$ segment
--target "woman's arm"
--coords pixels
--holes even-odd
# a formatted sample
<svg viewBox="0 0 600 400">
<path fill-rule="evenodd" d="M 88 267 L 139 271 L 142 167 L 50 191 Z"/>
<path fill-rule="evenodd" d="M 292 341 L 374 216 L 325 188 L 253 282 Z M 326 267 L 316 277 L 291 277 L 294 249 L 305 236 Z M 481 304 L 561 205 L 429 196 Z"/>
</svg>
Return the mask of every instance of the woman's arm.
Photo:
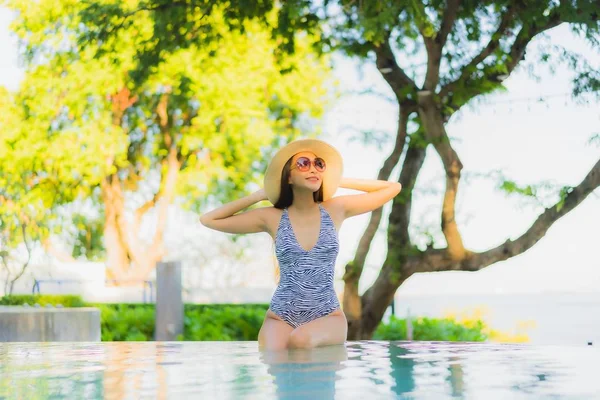
<svg viewBox="0 0 600 400">
<path fill-rule="evenodd" d="M 239 234 L 248 233 L 254 233 L 267 231 L 267 227 L 265 215 L 265 211 L 268 207 L 259 208 L 235 215 L 238 212 L 256 203 L 268 199 L 263 188 L 252 194 L 224 205 L 207 213 L 203 214 L 200 218 L 200 222 L 206 227 L 223 232 Z"/>
<path fill-rule="evenodd" d="M 401 184 L 397 182 L 392 182 L 380 180 L 372 180 L 348 178 L 342 178 L 339 187 L 344 188 L 358 190 L 368 192 L 364 194 L 337 196 L 331 200 L 344 209 L 344 217 L 347 218 L 364 213 L 372 211 L 379 208 L 399 194 L 401 190 Z"/>
<path fill-rule="evenodd" d="M 367 192 L 371 192 L 387 188 L 393 186 L 402 187 L 398 182 L 393 182 L 381 180 L 360 179 L 350 178 L 342 178 L 338 187 L 357 190 Z"/>
</svg>

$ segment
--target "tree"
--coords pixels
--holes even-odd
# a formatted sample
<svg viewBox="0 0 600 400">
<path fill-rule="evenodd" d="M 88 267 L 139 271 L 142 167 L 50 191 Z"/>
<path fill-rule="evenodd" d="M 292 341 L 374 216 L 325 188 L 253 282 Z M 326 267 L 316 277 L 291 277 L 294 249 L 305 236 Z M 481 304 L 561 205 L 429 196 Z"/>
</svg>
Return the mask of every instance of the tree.
<svg viewBox="0 0 600 400">
<path fill-rule="evenodd" d="M 39 121 L 31 115 L 31 124 L 25 125 L 21 122 L 27 119 L 26 114 L 30 109 L 22 103 L 23 99 L 0 88 L 0 107 L 3 111 L 0 116 L 0 205 L 0 258 L 5 294 L 11 294 L 17 280 L 23 276 L 30 265 L 34 251 L 40 244 L 47 246 L 51 233 L 61 233 L 63 223 L 56 210 L 62 204 L 74 201 L 80 194 L 79 182 L 82 176 L 73 173 L 73 168 L 84 166 L 86 162 L 94 162 L 96 155 L 85 150 L 85 143 L 76 141 L 72 132 L 66 132 L 62 135 L 49 135 L 42 130 L 30 129 Z M 100 175 L 86 177 L 89 182 L 98 181 Z"/>
<path fill-rule="evenodd" d="M 600 9 L 599 0 L 571 1 L 465 1 L 455 0 L 366 2 L 351 0 L 326 1 L 292 0 L 284 3 L 279 12 L 279 26 L 271 26 L 272 35 L 281 38 L 280 52 L 293 52 L 295 30 L 305 30 L 322 38 L 317 44 L 321 51 L 338 50 L 374 63 L 393 92 L 398 105 L 398 129 L 393 146 L 378 175 L 378 179 L 389 179 L 393 170 L 401 163 L 399 179 L 404 190 L 394 201 L 388 223 L 388 253 L 377 279 L 365 293 L 359 294 L 358 285 L 372 240 L 382 218 L 382 210 L 375 210 L 358 245 L 354 260 L 345 269 L 344 310 L 349 320 L 349 339 L 370 338 L 399 286 L 414 273 L 453 270 L 476 271 L 524 252 L 534 246 L 557 220 L 575 208 L 600 185 L 600 159 L 578 185 L 561 189 L 556 203 L 546 209 L 519 238 L 483 252 L 470 251 L 464 244 L 455 217 L 455 206 L 463 165 L 444 128 L 452 116 L 474 98 L 503 89 L 502 82 L 520 65 L 525 65 L 527 48 L 534 37 L 562 24 L 568 24 L 594 46 L 600 45 L 598 14 Z M 409 233 L 412 194 L 419 172 L 424 164 L 427 146 L 432 146 L 443 163 L 446 174 L 446 184 L 440 221 L 445 243 L 422 250 L 412 242 Z M 128 18 L 141 12 L 149 12 L 155 23 L 156 41 L 140 51 L 146 57 L 156 57 L 180 46 L 188 46 L 200 40 L 197 36 L 181 37 L 172 45 L 158 37 L 180 22 L 189 24 L 199 13 L 210 12 L 201 1 L 167 3 L 159 0 L 148 0 L 141 7 L 105 9 L 107 16 L 87 40 L 110 37 Z M 600 89 L 600 73 L 581 56 L 563 48 L 548 46 L 540 59 L 529 65 L 534 71 L 541 66 L 565 61 L 574 72 L 573 94 L 597 93 Z M 272 1 L 231 2 L 230 12 L 239 17 L 262 4 L 272 8 Z M 426 64 L 425 74 L 419 74 L 413 66 Z M 512 190 L 524 192 L 528 190 L 512 185 Z M 417 128 L 409 130 L 411 120 Z"/>
<path fill-rule="evenodd" d="M 543 237 L 553 223 L 573 209 L 600 185 L 600 159 L 577 186 L 563 188 L 556 204 L 548 207 L 519 238 L 483 252 L 470 251 L 464 244 L 455 217 L 455 204 L 463 166 L 446 132 L 445 125 L 455 113 L 474 98 L 502 89 L 502 82 L 524 61 L 527 46 L 535 36 L 563 23 L 568 23 L 595 45 L 599 45 L 598 1 L 560 2 L 543 1 L 523 2 L 508 1 L 488 2 L 465 2 L 449 0 L 428 2 L 385 2 L 369 3 L 341 2 L 344 21 L 335 27 L 333 38 L 341 49 L 350 54 L 362 56 L 373 61 L 393 92 L 399 105 L 398 128 L 394 147 L 379 173 L 379 179 L 388 179 L 393 168 L 402 160 L 399 179 L 404 190 L 394 201 L 388 223 L 388 253 L 376 281 L 361 297 L 358 292 L 358 284 L 371 242 L 382 217 L 381 210 L 374 211 L 359 244 L 354 260 L 347 265 L 345 274 L 344 309 L 349 321 L 349 338 L 369 338 L 376 328 L 399 286 L 414 273 L 453 270 L 476 271 L 522 253 L 530 248 Z M 439 224 L 446 242 L 421 250 L 414 245 L 409 235 L 412 192 L 429 144 L 433 147 L 443 163 L 447 179 Z M 567 61 L 575 72 L 574 95 L 600 90 L 600 74 L 580 56 L 562 48 L 558 53 L 547 47 L 541 62 Z M 423 77 L 406 67 L 408 59 L 416 65 L 414 54 L 424 54 L 426 69 Z M 420 127 L 409 135 L 407 128 L 411 118 Z"/>
<path fill-rule="evenodd" d="M 103 52 L 99 42 L 77 46 L 82 36 L 93 28 L 90 21 L 80 18 L 87 4 L 72 0 L 40 1 L 33 8 L 29 1 L 14 0 L 7 4 L 19 14 L 12 27 L 21 39 L 28 69 L 18 96 L 26 114 L 21 122 L 22 130 L 38 136 L 64 137 L 94 155 L 88 160 L 74 162 L 83 152 L 58 152 L 68 165 L 70 173 L 79 177 L 78 190 L 101 209 L 104 217 L 103 232 L 107 263 L 114 279 L 125 281 L 145 280 L 165 253 L 163 238 L 171 203 L 194 211 L 211 202 L 226 200 L 245 192 L 258 181 L 274 145 L 305 132 L 314 117 L 320 116 L 327 94 L 323 83 L 329 79 L 327 59 L 314 53 L 310 43 L 315 39 L 305 35 L 297 44 L 295 53 L 280 57 L 275 56 L 276 43 L 259 23 L 249 20 L 242 23 L 243 31 L 230 29 L 226 23 L 227 10 L 216 6 L 203 21 L 215 36 L 214 40 L 191 45 L 170 53 L 155 64 L 146 64 L 147 59 L 135 55 L 152 37 L 152 20 L 146 15 L 138 15 L 105 42 L 111 45 L 112 52 Z M 144 223 L 149 217 L 153 211 L 154 224 L 150 238 L 144 238 Z M 132 79 L 133 72 L 140 69 L 148 71 L 143 81 Z M 89 241 L 97 237 L 92 231 L 88 234 Z M 49 154 L 44 157 L 55 158 L 59 154 Z"/>
</svg>

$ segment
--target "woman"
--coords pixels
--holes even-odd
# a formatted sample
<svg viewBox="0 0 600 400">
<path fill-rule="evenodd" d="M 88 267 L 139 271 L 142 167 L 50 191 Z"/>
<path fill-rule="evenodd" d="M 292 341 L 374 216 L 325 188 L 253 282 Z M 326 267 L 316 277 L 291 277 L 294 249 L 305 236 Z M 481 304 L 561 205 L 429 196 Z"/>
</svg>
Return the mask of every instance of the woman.
<svg viewBox="0 0 600 400">
<path fill-rule="evenodd" d="M 270 350 L 278 350 L 288 348 L 307 348 L 345 343 L 347 333 L 347 322 L 334 290 L 333 283 L 335 263 L 339 249 L 338 232 L 345 219 L 377 209 L 396 196 L 401 190 L 400 183 L 376 180 L 342 179 L 342 158 L 337 150 L 323 141 L 314 139 L 302 139 L 290 143 L 279 150 L 268 165 L 264 180 L 264 188 L 246 197 L 236 200 L 203 215 L 200 220 L 203 225 L 215 230 L 235 234 L 266 232 L 273 238 L 280 271 L 280 281 L 271 301 L 258 337 L 259 347 Z M 332 197 L 338 187 L 368 192 L 363 194 Z M 263 200 L 268 200 L 275 206 L 255 209 L 237 214 L 241 210 Z"/>
</svg>

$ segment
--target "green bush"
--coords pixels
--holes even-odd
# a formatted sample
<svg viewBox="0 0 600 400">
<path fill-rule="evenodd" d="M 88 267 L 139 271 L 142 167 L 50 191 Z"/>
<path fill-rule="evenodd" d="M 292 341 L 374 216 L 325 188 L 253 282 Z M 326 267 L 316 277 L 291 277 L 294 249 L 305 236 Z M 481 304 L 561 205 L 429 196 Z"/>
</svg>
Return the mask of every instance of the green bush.
<svg viewBox="0 0 600 400">
<path fill-rule="evenodd" d="M 82 307 L 87 306 L 80 296 L 72 295 L 12 295 L 10 296 L 4 296 L 0 298 L 0 305 L 12 306 L 28 304 L 32 306 L 37 303 L 41 306 L 52 305 L 54 306 L 61 305 L 65 307 Z"/>
<path fill-rule="evenodd" d="M 257 340 L 259 331 L 263 321 L 268 305 L 186 305 L 185 310 L 183 340 L 200 341 L 253 341 Z"/>
<path fill-rule="evenodd" d="M 101 313 L 101 341 L 150 341 L 154 339 L 155 316 L 155 308 L 153 304 L 89 304 L 99 309 Z"/>
<path fill-rule="evenodd" d="M 467 325 L 459 323 L 453 319 L 416 318 L 412 320 L 413 330 L 413 340 L 426 341 L 459 341 L 480 342 L 487 340 L 486 327 L 483 321 L 470 321 Z M 397 318 L 393 315 L 387 324 L 380 323 L 373 336 L 373 340 L 407 340 L 407 335 L 406 320 Z"/>
<path fill-rule="evenodd" d="M 180 339 L 194 341 L 239 341 L 256 340 L 268 306 L 267 304 L 248 304 L 238 305 L 222 304 L 205 305 L 185 304 L 184 309 L 184 333 Z M 119 304 L 85 303 L 79 296 L 25 295 L 4 297 L 0 299 L 0 305 L 21 305 L 27 303 L 31 305 L 37 303 L 43 306 L 47 304 L 57 305 L 61 304 L 66 307 L 78 307 L 87 306 L 99 308 L 101 314 L 101 341 L 148 341 L 154 339 L 155 316 L 155 304 Z"/>
<path fill-rule="evenodd" d="M 256 341 L 268 304 L 245 304 L 241 305 L 221 304 L 204 305 L 186 304 L 184 308 L 184 334 L 178 339 L 189 341 Z M 14 295 L 0 298 L 0 305 L 39 304 L 43 306 L 50 304 L 55 306 L 60 304 L 66 307 L 77 307 L 90 306 L 101 310 L 101 333 L 102 341 L 149 341 L 154 339 L 155 313 L 155 306 L 151 304 L 86 304 L 79 296 L 69 295 Z M 488 338 L 486 327 L 483 321 L 474 319 L 463 323 L 451 319 L 415 318 L 413 322 L 413 340 L 428 341 L 484 341 Z M 392 316 L 388 323 L 379 325 L 373 336 L 374 340 L 407 340 L 406 320 Z"/>
</svg>

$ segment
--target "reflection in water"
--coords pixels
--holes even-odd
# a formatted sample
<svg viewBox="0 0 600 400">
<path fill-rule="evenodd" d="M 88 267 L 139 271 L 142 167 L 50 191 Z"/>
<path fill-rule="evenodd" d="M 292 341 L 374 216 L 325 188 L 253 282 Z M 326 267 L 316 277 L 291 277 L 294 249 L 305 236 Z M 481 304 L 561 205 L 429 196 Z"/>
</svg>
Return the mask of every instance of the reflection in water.
<svg viewBox="0 0 600 400">
<path fill-rule="evenodd" d="M 407 349 L 394 345 L 390 345 L 389 349 L 390 355 L 391 372 L 390 373 L 394 381 L 392 388 L 393 393 L 400 395 L 408 394 L 413 392 L 415 388 L 415 383 L 413 375 L 414 362 L 412 358 L 404 358 L 403 356 L 409 353 Z"/>
<path fill-rule="evenodd" d="M 450 373 L 449 379 L 451 387 L 451 395 L 454 397 L 462 397 L 464 393 L 464 379 L 463 381 L 464 374 L 462 366 L 459 362 L 460 359 L 456 357 L 449 357 L 450 364 L 448 366 Z"/>
<path fill-rule="evenodd" d="M 349 358 L 345 344 L 311 349 L 295 349 L 276 351 L 260 350 L 260 360 L 268 366 L 267 372 L 273 376 L 278 398 L 283 398 L 299 396 L 316 399 L 333 399 L 335 395 L 336 372 L 345 367 L 341 364 Z"/>
<path fill-rule="evenodd" d="M 444 399 L 467 398 L 483 399 L 492 398 L 598 398 L 600 383 L 597 370 L 600 354 L 599 347 L 539 347 L 528 345 L 495 345 L 491 344 L 363 341 L 308 350 L 292 350 L 280 352 L 259 352 L 257 342 L 186 342 L 164 343 L 157 342 L 101 343 L 0 343 L 0 399 L 101 399 L 178 398 L 235 399 L 246 398 L 269 399 L 295 398 L 322 399 L 354 399 L 427 398 Z"/>
</svg>

